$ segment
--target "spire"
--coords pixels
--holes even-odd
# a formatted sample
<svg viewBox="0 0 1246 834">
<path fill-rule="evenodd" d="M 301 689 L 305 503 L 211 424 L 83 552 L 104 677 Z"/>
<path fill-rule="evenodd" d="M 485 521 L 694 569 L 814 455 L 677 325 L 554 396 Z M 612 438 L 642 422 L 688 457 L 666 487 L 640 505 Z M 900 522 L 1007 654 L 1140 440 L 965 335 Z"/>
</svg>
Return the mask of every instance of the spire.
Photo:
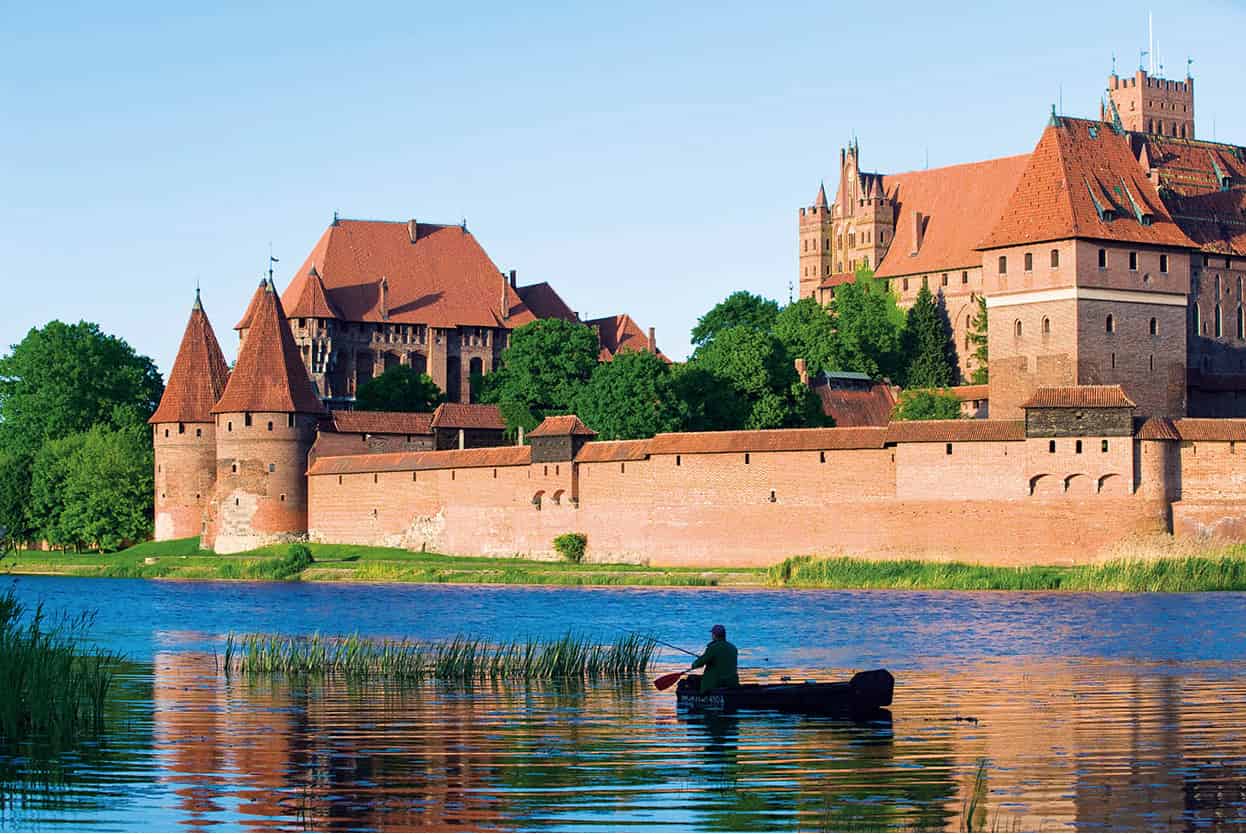
<svg viewBox="0 0 1246 834">
<path fill-rule="evenodd" d="M 275 288 L 265 280 L 257 293 L 258 298 L 251 313 L 247 337 L 242 343 L 234 370 L 219 400 L 212 410 L 213 414 L 229 412 L 293 412 L 319 414 L 324 412 L 323 404 L 316 394 L 295 342 Z"/>
<path fill-rule="evenodd" d="M 824 209 L 828 208 L 828 204 L 824 184 L 825 183 L 821 182 L 819 188 L 814 204 L 815 207 Z"/>
<path fill-rule="evenodd" d="M 196 422 L 212 422 L 211 409 L 225 388 L 229 373 L 228 366 L 205 312 L 197 288 L 195 299 L 179 350 L 169 376 L 167 385 L 158 407 L 150 419 L 149 423 Z"/>
<path fill-rule="evenodd" d="M 196 282 L 195 298 L 192 307 L 192 311 L 197 310 L 202 310 L 202 304 L 200 294 L 200 288 L 198 282 Z"/>
<path fill-rule="evenodd" d="M 235 330 L 243 330 L 249 328 L 256 309 L 267 288 L 267 278 L 261 278 L 258 288 L 252 297 L 243 316 L 234 327 Z"/>
<path fill-rule="evenodd" d="M 305 279 L 293 305 L 287 313 L 288 316 L 298 318 L 342 319 L 340 311 L 330 298 L 316 267 L 313 265 L 306 274 Z"/>
</svg>

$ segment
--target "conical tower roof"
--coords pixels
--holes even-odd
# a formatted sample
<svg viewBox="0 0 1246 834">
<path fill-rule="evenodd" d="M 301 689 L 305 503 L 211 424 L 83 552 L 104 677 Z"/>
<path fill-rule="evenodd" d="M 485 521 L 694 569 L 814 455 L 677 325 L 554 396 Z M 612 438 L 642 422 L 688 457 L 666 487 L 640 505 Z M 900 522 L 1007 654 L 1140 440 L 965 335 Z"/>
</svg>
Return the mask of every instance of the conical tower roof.
<svg viewBox="0 0 1246 834">
<path fill-rule="evenodd" d="M 314 264 L 308 272 L 301 291 L 292 307 L 287 314 L 292 317 L 300 317 L 326 319 L 342 319 L 341 313 L 329 297 L 318 271 Z"/>
<path fill-rule="evenodd" d="M 262 278 L 256 291 L 253 295 L 242 317 L 234 327 L 235 331 L 249 328 L 259 302 L 266 290 L 268 283 L 266 279 Z"/>
<path fill-rule="evenodd" d="M 149 423 L 196 422 L 213 422 L 212 409 L 225 388 L 229 377 L 229 369 L 196 290 L 195 301 L 164 393 Z"/>
<path fill-rule="evenodd" d="M 820 182 L 819 189 L 813 206 L 823 208 L 827 208 L 828 204 L 824 184 Z"/>
<path fill-rule="evenodd" d="M 242 344 L 235 367 L 220 399 L 212 410 L 213 414 L 229 412 L 277 412 L 324 413 L 325 409 L 313 386 L 295 343 L 277 293 L 270 283 L 266 283 L 253 302 L 247 337 Z"/>
</svg>

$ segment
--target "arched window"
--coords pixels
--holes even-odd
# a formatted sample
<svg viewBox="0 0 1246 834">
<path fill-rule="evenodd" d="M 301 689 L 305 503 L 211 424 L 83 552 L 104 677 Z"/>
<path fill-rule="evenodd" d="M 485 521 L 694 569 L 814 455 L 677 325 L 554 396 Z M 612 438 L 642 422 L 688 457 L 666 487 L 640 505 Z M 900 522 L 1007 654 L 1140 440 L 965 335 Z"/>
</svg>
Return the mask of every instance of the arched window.
<svg viewBox="0 0 1246 834">
<path fill-rule="evenodd" d="M 1239 304 L 1236 310 L 1236 317 L 1237 337 L 1239 340 L 1246 339 L 1246 319 L 1244 319 L 1242 306 Z"/>
<path fill-rule="evenodd" d="M 1194 307 L 1194 329 L 1195 335 L 1200 335 L 1203 331 L 1201 311 L 1201 304 L 1196 303 Z"/>
<path fill-rule="evenodd" d="M 1050 249 L 1050 264 L 1051 268 L 1059 268 L 1059 249 Z"/>
<path fill-rule="evenodd" d="M 1149 331 L 1152 336 L 1158 335 L 1158 322 L 1156 318 L 1152 317 L 1149 323 Z"/>
<path fill-rule="evenodd" d="M 1214 334 L 1216 338 L 1220 338 L 1223 334 L 1221 306 L 1217 303 L 1215 311 Z"/>
<path fill-rule="evenodd" d="M 1110 334 L 1115 332 L 1114 317 L 1110 314 L 1106 316 L 1105 324 L 1105 328 L 1106 332 Z"/>
<path fill-rule="evenodd" d="M 1049 335 L 1051 330 L 1050 321 L 1049 317 L 1044 317 L 1042 321 L 1042 335 Z"/>
<path fill-rule="evenodd" d="M 1019 338 L 1022 336 L 1023 330 L 1021 319 L 1017 319 L 1014 325 L 1014 329 L 1015 337 Z"/>
</svg>

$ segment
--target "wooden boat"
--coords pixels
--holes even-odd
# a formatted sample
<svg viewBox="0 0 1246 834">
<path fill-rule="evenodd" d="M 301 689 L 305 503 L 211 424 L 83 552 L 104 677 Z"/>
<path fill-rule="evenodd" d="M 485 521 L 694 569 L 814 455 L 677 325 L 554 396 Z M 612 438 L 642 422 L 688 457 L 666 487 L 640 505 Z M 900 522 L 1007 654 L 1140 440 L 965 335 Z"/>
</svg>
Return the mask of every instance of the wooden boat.
<svg viewBox="0 0 1246 834">
<path fill-rule="evenodd" d="M 888 671 L 881 669 L 856 673 L 848 682 L 783 682 L 776 684 L 743 684 L 737 687 L 718 688 L 707 693 L 700 692 L 701 676 L 688 676 L 680 680 L 676 688 L 677 705 L 684 709 L 730 712 L 741 710 L 773 710 L 782 712 L 862 718 L 868 718 L 893 702 L 894 678 Z"/>
</svg>

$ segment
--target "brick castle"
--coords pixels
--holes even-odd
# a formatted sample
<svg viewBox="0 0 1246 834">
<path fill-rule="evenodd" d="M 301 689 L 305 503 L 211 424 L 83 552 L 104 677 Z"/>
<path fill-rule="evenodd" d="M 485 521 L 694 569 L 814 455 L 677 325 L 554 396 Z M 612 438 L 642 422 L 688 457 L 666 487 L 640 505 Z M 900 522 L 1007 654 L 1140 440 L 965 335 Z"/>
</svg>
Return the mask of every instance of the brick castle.
<svg viewBox="0 0 1246 834">
<path fill-rule="evenodd" d="M 497 269 L 465 227 L 334 219 L 283 295 L 262 281 L 239 324 L 239 356 L 231 373 L 198 297 L 153 425 L 156 454 L 156 537 L 166 539 L 202 534 L 204 546 L 224 554 L 286 539 L 375 544 L 467 554 L 550 556 L 556 534 L 586 532 L 590 559 L 690 565 L 767 564 L 797 553 L 884 553 L 1018 563 L 1080 561 L 1130 536 L 1160 533 L 1246 538 L 1246 481 L 1235 444 L 1246 441 L 1246 420 L 1235 419 L 1246 378 L 1241 282 L 1246 272 L 1246 151 L 1193 137 L 1193 85 L 1139 74 L 1130 80 L 1112 75 L 1098 122 L 1054 115 L 1029 155 L 898 175 L 863 173 L 856 144 L 841 152 L 841 177 L 833 205 L 821 188 L 814 205 L 800 210 L 800 293 L 827 302 L 858 266 L 869 266 L 905 304 L 926 284 L 947 308 L 964 369 L 969 319 L 985 296 L 989 319 L 990 385 L 965 397 L 989 419 L 812 429 L 665 434 L 648 440 L 602 442 L 575 416 L 549 418 L 521 445 L 507 445 L 496 408 L 470 404 L 470 377 L 493 370 L 512 328 L 542 316 L 581 320 L 547 283 L 523 287 Z M 428 372 L 451 400 L 430 415 L 342 412 L 362 382 L 396 363 Z M 626 315 L 593 320 L 605 361 L 621 350 L 657 350 L 655 340 Z"/>
</svg>

